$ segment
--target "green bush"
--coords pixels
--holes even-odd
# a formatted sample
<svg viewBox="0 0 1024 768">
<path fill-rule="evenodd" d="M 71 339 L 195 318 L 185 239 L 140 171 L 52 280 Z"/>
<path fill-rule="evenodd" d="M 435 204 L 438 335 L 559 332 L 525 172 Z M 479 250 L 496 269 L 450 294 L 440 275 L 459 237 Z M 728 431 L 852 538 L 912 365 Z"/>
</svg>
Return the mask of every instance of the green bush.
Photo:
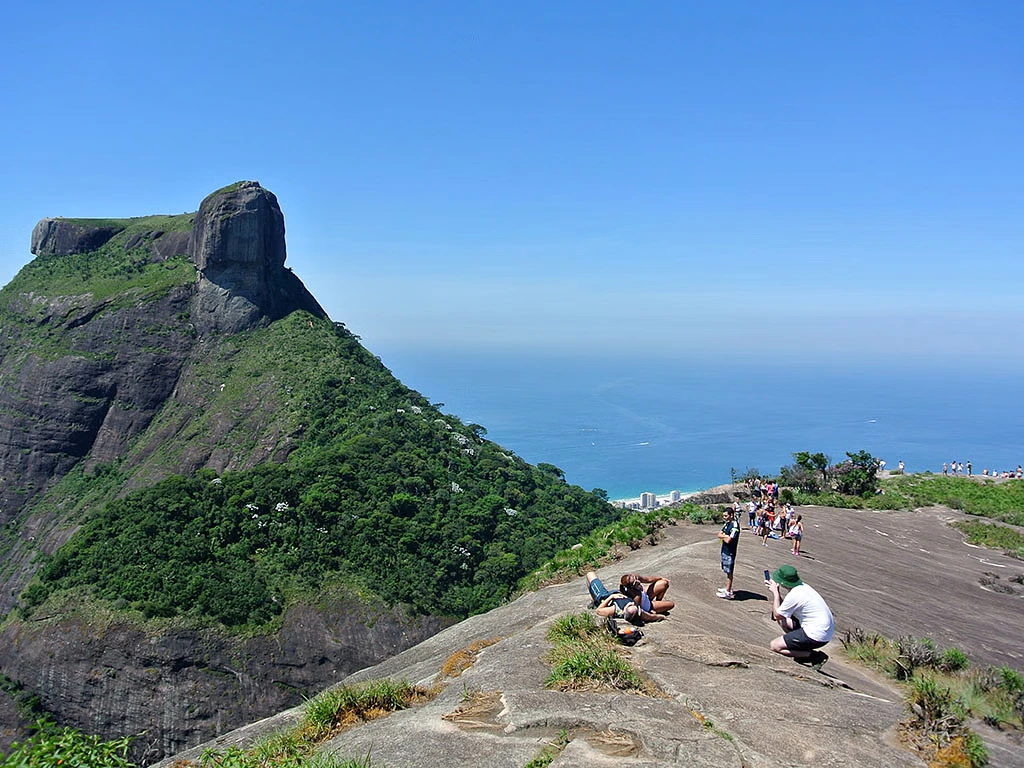
<svg viewBox="0 0 1024 768">
<path fill-rule="evenodd" d="M 944 672 L 954 672 L 966 669 L 969 665 L 969 660 L 966 654 L 958 648 L 951 647 L 942 651 L 937 664 L 938 668 Z"/>
<path fill-rule="evenodd" d="M 700 506 L 693 505 L 689 505 L 686 515 L 687 519 L 692 523 L 697 524 L 702 524 L 716 521 L 716 516 L 712 511 Z"/>
<path fill-rule="evenodd" d="M 127 758 L 131 737 L 105 741 L 96 736 L 87 735 L 71 728 L 59 728 L 49 721 L 41 720 L 36 723 L 33 735 L 23 742 L 16 742 L 8 754 L 0 757 L 0 768 L 49 768 L 59 766 L 90 768 L 136 768 Z"/>
</svg>

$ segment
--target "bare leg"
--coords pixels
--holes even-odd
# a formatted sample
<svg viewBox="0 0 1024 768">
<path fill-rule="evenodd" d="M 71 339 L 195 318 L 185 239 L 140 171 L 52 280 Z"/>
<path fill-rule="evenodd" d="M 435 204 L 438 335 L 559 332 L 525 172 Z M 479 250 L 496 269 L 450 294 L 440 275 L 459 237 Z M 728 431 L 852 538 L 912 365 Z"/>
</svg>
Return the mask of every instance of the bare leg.
<svg viewBox="0 0 1024 768">
<path fill-rule="evenodd" d="M 797 659 L 806 658 L 812 655 L 812 651 L 798 651 L 790 650 L 786 645 L 784 637 L 781 636 L 776 638 L 771 642 L 770 647 L 772 651 L 784 656 Z"/>
<path fill-rule="evenodd" d="M 665 578 L 660 578 L 651 585 L 650 584 L 649 595 L 652 601 L 658 600 L 662 600 L 669 587 L 669 580 Z"/>
</svg>

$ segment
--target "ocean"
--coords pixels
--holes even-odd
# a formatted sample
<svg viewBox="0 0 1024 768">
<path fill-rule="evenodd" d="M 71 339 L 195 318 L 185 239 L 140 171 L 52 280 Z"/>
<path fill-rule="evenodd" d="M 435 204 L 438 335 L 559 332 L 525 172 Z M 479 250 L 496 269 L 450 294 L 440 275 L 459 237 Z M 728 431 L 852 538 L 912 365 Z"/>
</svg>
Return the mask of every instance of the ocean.
<svg viewBox="0 0 1024 768">
<path fill-rule="evenodd" d="M 532 463 L 547 462 L 561 468 L 568 482 L 590 489 L 603 488 L 612 499 L 633 498 L 644 492 L 694 491 L 729 482 L 733 468 L 740 473 L 750 467 L 770 475 L 791 462 L 796 451 L 824 452 L 836 462 L 848 453 L 866 449 L 893 470 L 902 459 L 907 472 L 941 471 L 943 462 L 971 462 L 976 475 L 984 468 L 1009 470 L 1024 462 L 1024 370 L 1000 370 L 997 364 L 981 372 L 937 365 L 850 364 L 847 368 L 791 365 L 609 359 L 573 359 L 545 354 L 392 350 L 379 352 L 384 363 L 401 381 L 465 422 L 481 424 L 489 438 Z"/>
</svg>

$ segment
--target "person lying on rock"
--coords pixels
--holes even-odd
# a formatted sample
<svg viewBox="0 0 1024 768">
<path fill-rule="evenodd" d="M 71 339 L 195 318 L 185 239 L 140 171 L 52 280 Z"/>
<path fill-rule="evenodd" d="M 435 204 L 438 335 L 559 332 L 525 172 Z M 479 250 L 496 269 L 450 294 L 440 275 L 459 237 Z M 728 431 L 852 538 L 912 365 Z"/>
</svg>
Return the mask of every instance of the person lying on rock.
<svg viewBox="0 0 1024 768">
<path fill-rule="evenodd" d="M 785 634 L 774 639 L 770 646 L 772 651 L 810 665 L 817 670 L 828 661 L 828 655 L 819 649 L 832 639 L 834 631 L 834 617 L 821 595 L 802 581 L 796 568 L 790 565 L 783 565 L 771 573 L 771 578 L 766 582 L 772 594 L 772 618 L 778 622 Z M 781 593 L 783 587 L 789 591 L 783 600 Z"/>
<path fill-rule="evenodd" d="M 644 576 L 634 573 L 632 574 L 625 574 L 621 577 L 619 591 L 629 597 L 645 611 L 657 613 L 666 613 L 675 607 L 674 602 L 664 597 L 669 585 L 668 579 L 660 576 Z"/>
<path fill-rule="evenodd" d="M 666 616 L 645 610 L 626 595 L 621 592 L 610 592 L 603 584 L 594 571 L 587 572 L 588 589 L 599 616 L 623 618 L 633 624 L 665 620 Z"/>
</svg>

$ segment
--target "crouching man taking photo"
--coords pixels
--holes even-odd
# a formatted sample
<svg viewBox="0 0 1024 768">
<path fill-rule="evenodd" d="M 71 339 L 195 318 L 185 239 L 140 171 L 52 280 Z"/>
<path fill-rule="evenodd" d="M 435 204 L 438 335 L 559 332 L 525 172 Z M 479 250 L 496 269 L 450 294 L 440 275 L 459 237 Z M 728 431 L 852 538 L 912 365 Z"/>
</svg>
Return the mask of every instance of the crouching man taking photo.
<svg viewBox="0 0 1024 768">
<path fill-rule="evenodd" d="M 785 634 L 774 639 L 770 646 L 772 651 L 809 665 L 817 671 L 828 661 L 828 655 L 819 649 L 832 639 L 834 631 L 834 618 L 826 602 L 813 588 L 802 582 L 796 569 L 789 565 L 784 565 L 774 571 L 767 583 L 772 595 L 772 618 L 778 622 Z M 783 600 L 781 593 L 783 588 L 789 590 Z"/>
</svg>

